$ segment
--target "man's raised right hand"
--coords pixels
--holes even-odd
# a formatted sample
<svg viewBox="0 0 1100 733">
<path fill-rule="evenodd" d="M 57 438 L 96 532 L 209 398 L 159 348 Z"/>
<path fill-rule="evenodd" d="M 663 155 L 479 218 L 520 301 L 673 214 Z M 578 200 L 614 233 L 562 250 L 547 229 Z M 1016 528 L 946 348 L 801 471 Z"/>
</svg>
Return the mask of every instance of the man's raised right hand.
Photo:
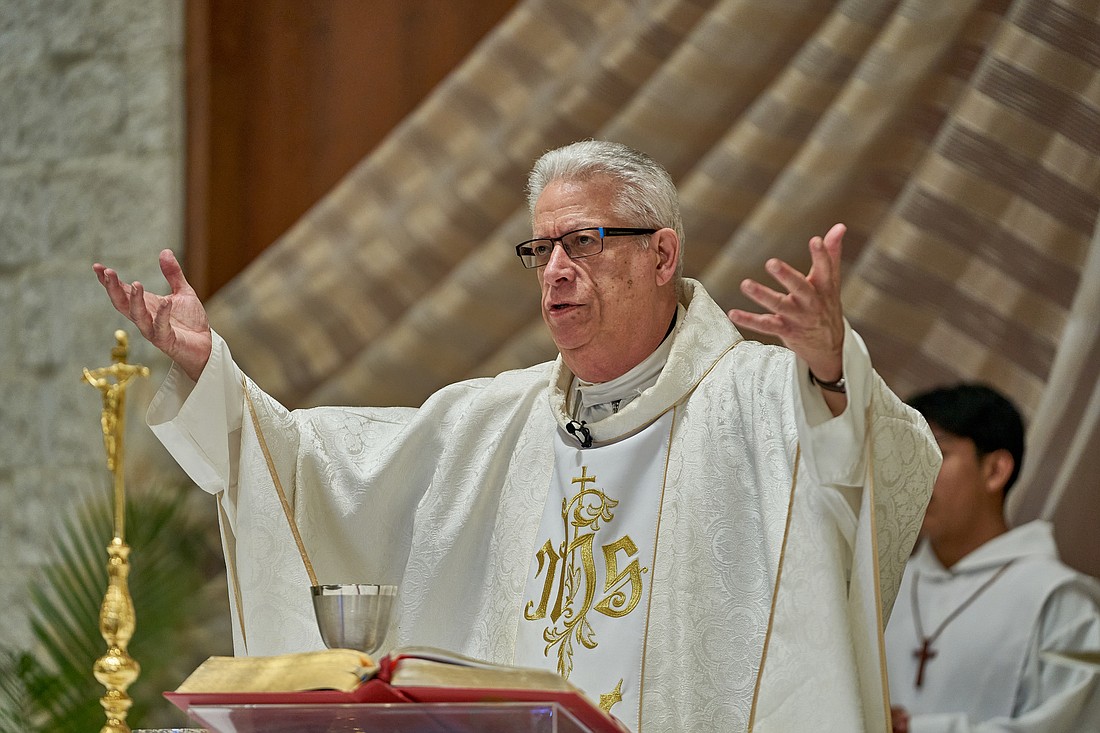
<svg viewBox="0 0 1100 733">
<path fill-rule="evenodd" d="M 93 266 L 99 280 L 106 290 L 115 308 L 137 327 L 142 336 L 172 359 L 193 380 L 197 381 L 209 359 L 212 347 L 211 332 L 206 312 L 201 302 L 183 274 L 182 270 L 172 251 L 165 249 L 159 254 L 160 269 L 172 290 L 166 297 L 146 292 L 139 281 L 128 284 L 120 281 L 117 272 L 96 262 Z"/>
</svg>

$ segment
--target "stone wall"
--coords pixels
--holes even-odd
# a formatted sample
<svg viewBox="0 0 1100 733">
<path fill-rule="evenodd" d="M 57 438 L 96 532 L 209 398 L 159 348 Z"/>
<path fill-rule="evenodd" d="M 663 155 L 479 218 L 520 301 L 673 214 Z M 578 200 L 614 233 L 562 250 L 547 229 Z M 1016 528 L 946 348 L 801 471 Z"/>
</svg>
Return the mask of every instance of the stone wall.
<svg viewBox="0 0 1100 733">
<path fill-rule="evenodd" d="M 85 496 L 111 488 L 99 423 L 101 394 L 80 380 L 81 368 L 109 365 L 114 330 L 130 324 L 114 311 L 90 268 L 99 260 L 163 293 L 164 285 L 157 266 L 157 252 L 167 246 L 179 252 L 182 242 L 183 140 L 183 0 L 0 0 L 0 548 L 0 607 L 8 612 L 0 629 L 0 645 L 23 645 L 30 639 L 26 617 L 26 583 L 47 558 L 54 527 Z M 128 468 L 128 487 L 158 479 L 168 464 L 161 449 L 153 447 L 143 420 L 145 404 L 167 369 L 165 363 L 130 326 L 131 361 L 151 366 L 152 378 L 136 385 L 128 394 L 127 454 L 144 457 Z"/>
</svg>

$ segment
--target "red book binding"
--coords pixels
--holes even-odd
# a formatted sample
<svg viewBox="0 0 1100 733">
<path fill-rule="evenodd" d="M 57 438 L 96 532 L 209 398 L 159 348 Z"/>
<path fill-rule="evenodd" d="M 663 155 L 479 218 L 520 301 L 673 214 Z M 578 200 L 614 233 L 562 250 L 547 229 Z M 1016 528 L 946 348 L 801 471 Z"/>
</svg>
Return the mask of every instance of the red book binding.
<svg viewBox="0 0 1100 733">
<path fill-rule="evenodd" d="M 181 688 L 188 691 L 164 692 L 165 697 L 186 713 L 193 706 L 262 705 L 323 705 L 415 703 L 484 703 L 519 702 L 556 703 L 573 715 L 579 723 L 596 733 L 627 733 L 628 729 L 619 721 L 602 710 L 580 691 L 552 673 L 544 670 L 529 670 L 492 665 L 438 650 L 418 649 L 396 652 L 379 660 L 378 665 L 363 672 L 370 677 L 351 690 L 318 689 L 278 691 L 197 691 L 190 678 Z M 256 658 L 241 657 L 241 666 L 264 663 Z M 547 680 L 549 684 L 541 685 L 540 680 Z"/>
</svg>

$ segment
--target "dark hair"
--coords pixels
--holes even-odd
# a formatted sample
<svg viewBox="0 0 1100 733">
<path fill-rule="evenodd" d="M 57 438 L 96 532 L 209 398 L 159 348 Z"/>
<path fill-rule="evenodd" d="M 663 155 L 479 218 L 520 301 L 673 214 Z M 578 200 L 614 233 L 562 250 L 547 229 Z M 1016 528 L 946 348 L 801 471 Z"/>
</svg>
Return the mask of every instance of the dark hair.
<svg viewBox="0 0 1100 733">
<path fill-rule="evenodd" d="M 1024 425 L 1020 413 L 1011 401 L 998 391 L 984 384 L 962 383 L 939 388 L 911 397 L 908 404 L 921 413 L 929 423 L 933 423 L 952 435 L 972 440 L 980 457 L 1004 448 L 1010 453 L 1014 461 L 1013 471 L 1004 488 L 1005 496 L 1019 476 L 1024 452 Z"/>
</svg>

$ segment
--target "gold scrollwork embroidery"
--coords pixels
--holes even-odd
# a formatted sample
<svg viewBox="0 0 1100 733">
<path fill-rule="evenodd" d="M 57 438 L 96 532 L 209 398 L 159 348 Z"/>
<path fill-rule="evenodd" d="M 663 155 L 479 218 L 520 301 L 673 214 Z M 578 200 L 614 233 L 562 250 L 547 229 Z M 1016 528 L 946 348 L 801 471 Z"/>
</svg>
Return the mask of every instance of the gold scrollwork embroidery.
<svg viewBox="0 0 1100 733">
<path fill-rule="evenodd" d="M 599 708 L 610 715 L 614 705 L 622 701 L 622 696 L 621 691 L 624 680 L 620 679 L 615 687 L 611 692 L 600 695 Z"/>
</svg>

